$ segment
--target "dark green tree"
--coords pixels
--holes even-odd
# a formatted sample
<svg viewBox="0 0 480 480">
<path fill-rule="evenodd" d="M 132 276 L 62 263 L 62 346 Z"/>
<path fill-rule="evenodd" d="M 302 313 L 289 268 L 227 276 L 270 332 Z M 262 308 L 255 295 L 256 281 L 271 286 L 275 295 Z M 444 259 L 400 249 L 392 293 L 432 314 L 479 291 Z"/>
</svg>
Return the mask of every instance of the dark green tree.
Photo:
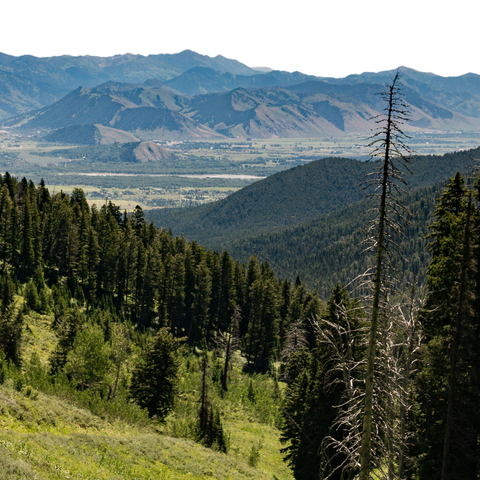
<svg viewBox="0 0 480 480">
<path fill-rule="evenodd" d="M 439 201 L 436 211 L 436 222 L 432 225 L 431 242 L 432 260 L 429 268 L 427 281 L 429 293 L 426 299 L 423 315 L 426 340 L 423 352 L 423 368 L 417 379 L 419 410 L 415 446 L 416 466 L 420 478 L 449 480 L 455 478 L 478 478 L 480 471 L 478 462 L 479 454 L 480 418 L 478 407 L 480 400 L 478 373 L 480 367 L 478 351 L 480 347 L 477 306 L 478 284 L 478 236 L 479 214 L 473 203 L 474 192 L 465 186 L 464 179 L 457 173 L 446 188 Z"/>
<path fill-rule="evenodd" d="M 51 354 L 49 359 L 51 374 L 54 375 L 62 372 L 67 360 L 68 353 L 73 349 L 74 344 L 77 333 L 84 321 L 84 319 L 78 308 L 72 308 L 63 312 L 58 321 L 57 336 L 57 345 Z"/>
<path fill-rule="evenodd" d="M 180 340 L 174 337 L 167 328 L 162 328 L 157 333 L 148 343 L 141 355 L 132 375 L 132 380 L 130 388 L 130 395 L 141 407 L 147 409 L 149 416 L 157 418 L 162 422 L 173 406 L 177 389 L 179 364 L 178 359 L 178 352 Z"/>
<path fill-rule="evenodd" d="M 241 314 L 240 307 L 237 306 L 234 311 L 233 316 L 227 331 L 223 332 L 219 331 L 216 340 L 217 347 L 224 356 L 224 363 L 221 375 L 221 381 L 222 389 L 225 393 L 228 389 L 228 379 L 234 353 L 240 347 L 239 329 L 239 325 L 241 321 Z"/>
<path fill-rule="evenodd" d="M 20 309 L 17 313 L 11 304 L 10 306 L 0 312 L 0 351 L 4 353 L 6 360 L 11 361 L 14 365 L 20 366 L 22 362 L 22 354 L 21 354 L 24 320 L 23 314 Z"/>
<path fill-rule="evenodd" d="M 304 347 L 296 350 L 291 354 L 286 368 L 285 377 L 289 383 L 285 394 L 284 420 L 281 439 L 283 443 L 291 442 L 282 450 L 294 473 L 295 479 L 306 480 L 315 480 L 319 478 L 348 478 L 348 473 L 344 469 L 348 460 L 348 453 L 341 444 L 349 434 L 348 427 L 336 421 L 338 409 L 354 407 L 358 410 L 359 404 L 351 405 L 349 386 L 361 382 L 361 372 L 355 371 L 364 352 L 355 345 L 360 338 L 358 305 L 356 301 L 351 300 L 344 286 L 338 285 L 333 291 L 328 303 L 328 310 L 324 319 L 317 319 L 317 343 L 310 351 Z"/>
<path fill-rule="evenodd" d="M 213 447 L 222 452 L 227 453 L 227 440 L 220 417 L 220 413 L 214 406 L 209 396 L 208 373 L 209 373 L 208 354 L 206 347 L 206 343 L 204 340 L 204 348 L 202 358 L 201 367 L 202 381 L 200 399 L 199 398 L 200 407 L 198 413 L 198 438 L 204 445 L 210 448 Z"/>
</svg>

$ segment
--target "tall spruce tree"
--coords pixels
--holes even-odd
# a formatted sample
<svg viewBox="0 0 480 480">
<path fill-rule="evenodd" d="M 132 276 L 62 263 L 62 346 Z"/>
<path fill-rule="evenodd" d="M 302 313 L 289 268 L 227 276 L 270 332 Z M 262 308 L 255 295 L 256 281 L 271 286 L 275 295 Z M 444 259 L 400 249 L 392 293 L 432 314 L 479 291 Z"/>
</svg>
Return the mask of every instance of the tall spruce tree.
<svg viewBox="0 0 480 480">
<path fill-rule="evenodd" d="M 13 284 L 8 274 L 4 274 L 2 281 L 2 297 L 0 303 L 0 350 L 5 354 L 5 358 L 20 367 L 22 360 L 22 353 L 21 355 L 24 321 L 24 317 L 21 310 L 15 311 L 13 292 Z"/>
<path fill-rule="evenodd" d="M 423 368 L 417 379 L 417 392 L 419 403 L 418 425 L 414 453 L 417 458 L 416 465 L 419 478 L 448 480 L 459 478 L 478 478 L 480 473 L 478 461 L 479 456 L 480 420 L 479 410 L 480 394 L 478 387 L 479 353 L 480 348 L 477 306 L 478 296 L 478 237 L 479 213 L 473 204 L 473 191 L 466 187 L 464 180 L 458 172 L 448 185 L 440 199 L 435 213 L 436 219 L 429 236 L 432 258 L 427 277 L 428 292 L 423 313 L 426 342 L 423 353 Z"/>
<path fill-rule="evenodd" d="M 179 339 L 175 338 L 167 328 L 162 328 L 157 333 L 148 343 L 133 371 L 130 389 L 130 395 L 139 405 L 147 410 L 150 416 L 163 420 L 173 407 L 178 384 L 178 374 L 179 366 L 178 357 Z"/>
</svg>

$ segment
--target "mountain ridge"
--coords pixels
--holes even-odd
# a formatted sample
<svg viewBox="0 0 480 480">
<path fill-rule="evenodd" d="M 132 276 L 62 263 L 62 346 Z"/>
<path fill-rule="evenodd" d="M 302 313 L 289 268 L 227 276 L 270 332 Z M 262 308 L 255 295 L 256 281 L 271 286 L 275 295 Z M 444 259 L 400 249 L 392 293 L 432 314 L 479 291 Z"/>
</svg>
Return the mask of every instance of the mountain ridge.
<svg viewBox="0 0 480 480">
<path fill-rule="evenodd" d="M 0 82 L 4 84 L 0 97 L 0 119 L 46 106 L 57 101 L 77 87 L 92 87 L 108 81 L 140 83 L 152 78 L 165 81 L 175 77 L 196 66 L 211 66 L 220 71 L 238 74 L 258 74 L 258 72 L 235 60 L 221 56 L 211 57 L 187 50 L 174 54 L 159 54 L 146 56 L 134 54 L 125 54 L 108 57 L 88 56 L 68 56 L 36 57 L 31 55 L 15 56 L 0 53 Z M 17 97 L 23 100 L 16 105 L 14 101 Z"/>
<path fill-rule="evenodd" d="M 340 137 L 353 134 L 368 134 L 374 126 L 372 120 L 384 110 L 380 95 L 384 88 L 379 84 L 332 84 L 318 80 L 308 80 L 302 83 L 282 87 L 250 88 L 239 87 L 229 91 L 192 96 L 183 95 L 167 84 L 151 80 L 141 84 L 116 83 L 110 81 L 94 87 L 79 87 L 55 103 L 39 110 L 5 120 L 4 125 L 25 131 L 50 130 L 81 124 L 99 124 L 132 133 L 143 140 L 247 138 L 279 138 Z M 404 99 L 411 107 L 412 123 L 404 125 L 408 131 L 439 130 L 480 130 L 480 99 L 469 102 L 469 112 L 479 117 L 466 116 L 462 111 L 462 99 L 452 94 L 449 101 L 455 108 L 449 108 L 438 101 L 425 98 L 406 85 L 403 89 Z"/>
<path fill-rule="evenodd" d="M 275 174 L 241 189 L 223 200 L 195 207 L 152 210 L 147 211 L 146 215 L 160 227 L 171 228 L 174 234 L 184 234 L 187 239 L 194 239 L 210 248 L 223 249 L 225 242 L 267 232 L 272 229 L 292 227 L 347 207 L 362 199 L 365 193 L 361 185 L 361 179 L 374 169 L 375 162 L 362 162 L 352 159 L 330 157 L 313 161 Z M 413 175 L 407 174 L 407 182 L 412 190 L 429 187 L 454 176 L 457 170 L 464 171 L 480 162 L 480 147 L 470 150 L 442 155 L 414 156 L 409 167 Z"/>
<path fill-rule="evenodd" d="M 0 55 L 0 81 L 4 83 L 0 96 L 0 118 L 5 126 L 21 126 L 24 131 L 40 129 L 50 130 L 81 124 L 98 124 L 126 131 L 144 140 L 163 140 L 239 138 L 283 138 L 336 137 L 368 133 L 372 127 L 370 119 L 382 112 L 383 106 L 379 94 L 394 71 L 351 75 L 341 79 L 316 77 L 298 72 L 269 71 L 261 73 L 237 61 L 220 56 L 210 57 L 188 50 L 175 54 L 142 55 L 128 54 L 110 57 L 70 56 L 40 58 L 27 55 L 20 57 Z M 430 73 L 424 73 L 405 67 L 400 67 L 405 101 L 411 106 L 412 122 L 404 127 L 412 132 L 435 131 L 480 132 L 480 75 L 468 74 L 458 77 L 443 77 Z M 79 98 L 74 110 L 71 100 L 76 94 Z"/>
</svg>

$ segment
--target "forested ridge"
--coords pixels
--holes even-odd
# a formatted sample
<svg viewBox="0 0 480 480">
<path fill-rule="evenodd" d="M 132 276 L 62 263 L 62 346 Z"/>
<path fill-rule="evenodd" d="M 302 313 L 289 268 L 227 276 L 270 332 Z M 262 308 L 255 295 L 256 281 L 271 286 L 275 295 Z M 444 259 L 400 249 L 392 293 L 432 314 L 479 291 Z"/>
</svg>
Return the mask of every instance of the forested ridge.
<svg viewBox="0 0 480 480">
<path fill-rule="evenodd" d="M 354 429 L 364 389 L 368 309 L 362 295 L 354 299 L 340 282 L 321 298 L 298 277 L 293 281 L 276 278 L 271 267 L 253 256 L 245 264 L 235 260 L 226 252 L 214 252 L 145 221 L 143 210 L 125 213 L 110 202 L 89 208 L 82 190 L 51 195 L 43 181 L 38 184 L 6 174 L 0 177 L 0 387 L 34 401 L 40 393 L 69 399 L 110 420 L 166 426 L 168 434 L 194 440 L 229 457 L 233 448 L 225 423 L 235 410 L 281 429 L 282 452 L 296 479 L 354 478 L 358 473 Z M 401 288 L 383 299 L 375 374 L 379 382 L 373 412 L 375 425 L 373 454 L 378 460 L 369 478 L 430 479 L 479 478 L 480 399 L 479 258 L 479 188 L 458 174 L 446 185 L 414 191 L 407 206 L 414 216 L 403 243 L 409 263 L 395 259 Z M 351 275 L 369 264 L 354 252 L 369 199 L 356 203 L 354 234 L 345 210 L 336 212 L 337 226 L 319 222 L 316 228 L 337 241 L 323 265 L 326 276 L 348 267 Z M 36 318 L 45 322 L 54 342 L 45 358 L 25 356 L 26 341 Z M 248 454 L 248 465 L 255 469 L 263 445 L 259 439 Z M 2 416 L 16 412 L 18 423 L 24 418 L 7 397 Z M 417 279 L 426 270 L 426 294 Z M 348 260 L 343 264 L 334 260 L 344 254 Z M 306 262 L 318 262 L 320 258 L 308 256 Z M 234 475 L 211 472 L 219 478 Z"/>
<path fill-rule="evenodd" d="M 276 272 L 288 276 L 299 274 L 310 288 L 316 288 L 322 298 L 327 299 L 337 283 L 348 284 L 367 269 L 367 259 L 362 253 L 361 245 L 365 237 L 365 226 L 371 218 L 372 202 L 368 199 L 363 199 L 338 210 L 292 227 L 272 229 L 268 232 L 244 238 L 233 239 L 224 243 L 225 248 L 236 258 L 247 258 L 254 251 L 260 259 L 268 260 Z M 412 191 L 404 200 L 412 215 L 404 232 L 397 240 L 402 254 L 398 259 L 401 265 L 402 276 L 406 282 L 416 277 L 421 283 L 425 282 L 427 269 L 430 259 L 426 237 L 429 232 L 428 226 L 433 222 L 436 203 L 445 185 L 444 181 L 440 184 Z"/>
<path fill-rule="evenodd" d="M 0 203 L 1 229 L 1 259 L 5 285 L 25 282 L 28 289 L 27 306 L 45 311 L 52 299 L 47 297 L 45 283 L 53 287 L 53 300 L 56 306 L 58 298 L 73 296 L 89 313 L 98 308 L 109 311 L 116 317 L 130 322 L 142 330 L 167 327 L 178 337 L 185 337 L 189 345 L 201 345 L 202 341 L 211 342 L 217 331 L 228 331 L 236 306 L 241 310 L 240 337 L 245 343 L 249 361 L 255 369 L 266 371 L 278 353 L 283 322 L 287 322 L 290 296 L 296 286 L 276 278 L 267 263 L 262 264 L 253 256 L 246 265 L 233 261 L 227 252 L 220 254 L 202 247 L 146 222 L 142 211 L 139 207 L 131 214 L 123 213 L 111 201 L 99 208 L 89 207 L 81 190 L 76 188 L 71 195 L 60 193 L 51 196 L 43 183 L 37 186 L 25 179 L 19 181 L 7 174 L 2 179 Z M 317 314 L 320 299 L 315 292 L 309 292 L 301 301 Z"/>
<path fill-rule="evenodd" d="M 247 242 L 249 237 L 269 233 L 272 229 L 297 225 L 341 209 L 363 199 L 364 193 L 361 186 L 361 178 L 375 169 L 371 162 L 361 162 L 351 159 L 330 157 L 312 161 L 304 165 L 277 173 L 246 187 L 222 200 L 201 206 L 182 208 L 149 210 L 145 212 L 146 217 L 160 227 L 171 228 L 175 235 L 183 234 L 189 239 L 193 239 L 208 247 L 221 250 L 239 240 Z M 412 173 L 405 176 L 411 191 L 444 183 L 458 171 L 464 173 L 480 160 L 480 150 L 476 149 L 450 153 L 442 155 L 413 156 L 409 167 Z"/>
</svg>

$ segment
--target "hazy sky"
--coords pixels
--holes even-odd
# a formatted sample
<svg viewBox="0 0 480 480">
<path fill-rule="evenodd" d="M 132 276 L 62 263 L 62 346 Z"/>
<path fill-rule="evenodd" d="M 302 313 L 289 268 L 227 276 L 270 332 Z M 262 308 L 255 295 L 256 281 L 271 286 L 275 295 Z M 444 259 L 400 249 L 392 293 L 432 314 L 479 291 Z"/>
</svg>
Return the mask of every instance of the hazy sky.
<svg viewBox="0 0 480 480">
<path fill-rule="evenodd" d="M 60 0 L 5 0 L 2 5 L 2 25 L 0 29 L 0 52 L 15 55 L 51 56 L 64 54 L 108 56 L 130 52 L 140 54 L 176 53 L 188 49 L 210 56 L 221 55 L 238 60 L 252 67 L 265 66 L 280 70 L 295 71 L 322 76 L 342 77 L 352 73 L 387 70 L 402 66 L 446 76 L 455 76 L 470 72 L 480 73 L 478 18 L 480 9 L 473 0 L 404 0 L 400 1 L 380 0 L 300 0 L 290 1 L 254 0 L 232 1 L 208 0 L 130 1 L 82 0 L 75 2 Z"/>
</svg>

